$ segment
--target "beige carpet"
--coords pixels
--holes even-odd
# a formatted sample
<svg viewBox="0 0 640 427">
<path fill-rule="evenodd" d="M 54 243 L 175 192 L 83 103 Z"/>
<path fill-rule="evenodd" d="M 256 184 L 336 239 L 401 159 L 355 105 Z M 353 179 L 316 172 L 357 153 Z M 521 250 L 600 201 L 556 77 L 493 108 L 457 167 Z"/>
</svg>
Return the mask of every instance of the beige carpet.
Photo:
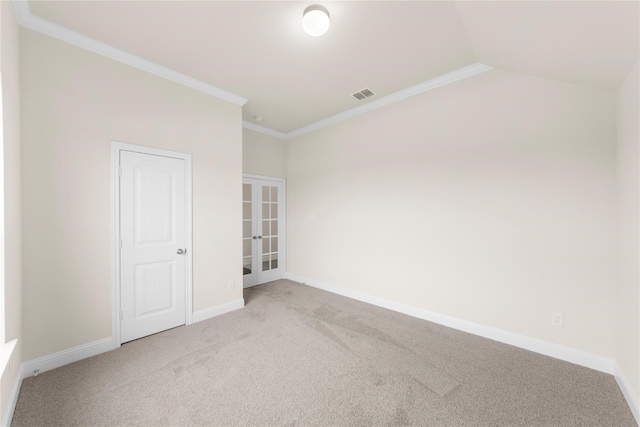
<svg viewBox="0 0 640 427">
<path fill-rule="evenodd" d="M 278 281 L 245 291 L 246 308 L 187 327 L 177 328 L 124 345 L 119 349 L 24 380 L 13 420 L 12 427 L 59 426 L 167 426 L 284 425 L 360 426 L 383 425 L 461 426 L 635 426 L 635 422 L 612 376 L 341 297 L 288 281 Z"/>
</svg>

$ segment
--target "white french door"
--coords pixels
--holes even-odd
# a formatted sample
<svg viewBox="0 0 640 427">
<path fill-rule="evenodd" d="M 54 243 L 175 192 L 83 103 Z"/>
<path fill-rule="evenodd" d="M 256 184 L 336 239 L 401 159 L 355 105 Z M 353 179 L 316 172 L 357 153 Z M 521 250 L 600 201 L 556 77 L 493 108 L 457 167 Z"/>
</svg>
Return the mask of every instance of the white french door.
<svg viewBox="0 0 640 427">
<path fill-rule="evenodd" d="M 243 182 L 243 287 L 248 287 L 280 279 L 284 276 L 285 267 L 284 263 L 285 259 L 284 252 L 285 245 L 284 232 L 285 227 L 284 220 L 284 181 L 279 179 L 249 177 L 245 176 Z"/>
<path fill-rule="evenodd" d="M 185 159 L 121 150 L 119 155 L 120 233 L 120 339 L 123 343 L 181 325 L 186 324 L 187 242 L 187 207 Z"/>
</svg>

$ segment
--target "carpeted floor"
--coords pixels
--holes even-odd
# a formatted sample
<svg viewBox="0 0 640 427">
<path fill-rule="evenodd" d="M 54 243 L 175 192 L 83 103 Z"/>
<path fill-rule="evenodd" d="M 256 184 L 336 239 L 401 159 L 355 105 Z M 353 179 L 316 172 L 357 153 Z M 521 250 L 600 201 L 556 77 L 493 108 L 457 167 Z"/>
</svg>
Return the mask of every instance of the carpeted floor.
<svg viewBox="0 0 640 427">
<path fill-rule="evenodd" d="M 119 349 L 24 380 L 13 419 L 12 427 L 61 426 L 220 426 L 233 425 L 278 426 L 311 425 L 334 426 L 408 425 L 433 426 L 636 426 L 634 419 L 612 376 L 304 286 L 283 280 L 245 290 L 246 308 L 186 327 L 177 328 L 123 345 Z"/>
</svg>

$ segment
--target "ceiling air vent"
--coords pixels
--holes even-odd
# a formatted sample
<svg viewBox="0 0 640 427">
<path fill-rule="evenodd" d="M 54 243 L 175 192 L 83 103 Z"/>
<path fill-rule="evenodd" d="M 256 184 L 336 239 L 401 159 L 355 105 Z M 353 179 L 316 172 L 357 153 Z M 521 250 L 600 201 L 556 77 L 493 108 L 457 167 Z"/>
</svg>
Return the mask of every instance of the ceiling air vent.
<svg viewBox="0 0 640 427">
<path fill-rule="evenodd" d="M 370 90 L 371 89 L 366 88 L 359 91 L 357 92 L 352 94 L 353 97 L 359 100 L 363 100 L 372 96 L 376 94 Z"/>
</svg>

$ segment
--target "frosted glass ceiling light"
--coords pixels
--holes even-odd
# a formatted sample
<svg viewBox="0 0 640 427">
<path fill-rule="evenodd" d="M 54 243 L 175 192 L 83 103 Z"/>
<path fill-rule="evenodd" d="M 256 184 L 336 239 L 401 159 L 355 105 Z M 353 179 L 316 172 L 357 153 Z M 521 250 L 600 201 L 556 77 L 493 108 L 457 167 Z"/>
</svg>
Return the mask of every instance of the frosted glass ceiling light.
<svg viewBox="0 0 640 427">
<path fill-rule="evenodd" d="M 325 34 L 329 28 L 330 24 L 329 13 L 325 7 L 318 5 L 311 5 L 305 9 L 303 14 L 302 25 L 306 33 L 315 37 Z"/>
</svg>

